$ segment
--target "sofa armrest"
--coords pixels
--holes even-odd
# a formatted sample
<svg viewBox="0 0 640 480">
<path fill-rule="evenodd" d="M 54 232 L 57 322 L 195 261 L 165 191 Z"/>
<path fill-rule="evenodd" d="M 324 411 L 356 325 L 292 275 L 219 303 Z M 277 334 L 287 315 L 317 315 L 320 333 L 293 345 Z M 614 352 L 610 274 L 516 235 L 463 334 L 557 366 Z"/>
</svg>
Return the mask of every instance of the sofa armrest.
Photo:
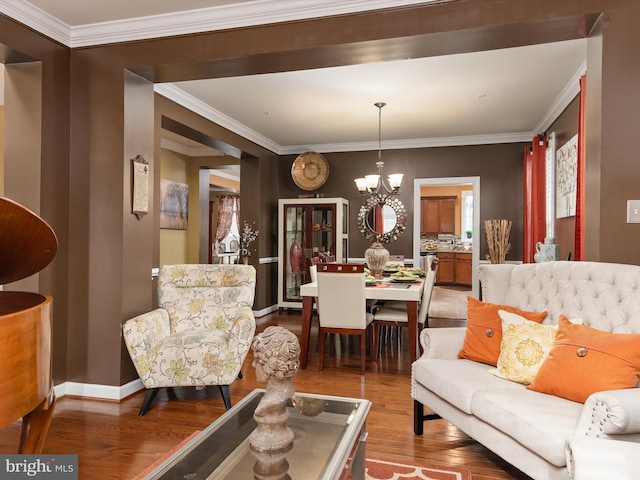
<svg viewBox="0 0 640 480">
<path fill-rule="evenodd" d="M 629 480 L 638 478 L 638 470 L 637 459 L 640 454 L 640 443 L 598 438 L 590 438 L 582 436 L 572 436 L 567 439 L 566 447 L 567 466 L 571 480 L 599 480 L 606 479 Z"/>
<path fill-rule="evenodd" d="M 421 358 L 429 358 L 456 359 L 458 353 L 462 348 L 466 331 L 466 327 L 450 327 L 448 328 L 437 328 L 433 329 L 427 328 L 423 329 L 420 337 L 420 341 L 424 352 Z"/>
<path fill-rule="evenodd" d="M 574 434 L 587 437 L 604 438 L 611 436 L 629 436 L 628 440 L 640 441 L 640 388 L 624 389 L 598 392 L 590 395 L 585 404 L 575 429 Z"/>
</svg>

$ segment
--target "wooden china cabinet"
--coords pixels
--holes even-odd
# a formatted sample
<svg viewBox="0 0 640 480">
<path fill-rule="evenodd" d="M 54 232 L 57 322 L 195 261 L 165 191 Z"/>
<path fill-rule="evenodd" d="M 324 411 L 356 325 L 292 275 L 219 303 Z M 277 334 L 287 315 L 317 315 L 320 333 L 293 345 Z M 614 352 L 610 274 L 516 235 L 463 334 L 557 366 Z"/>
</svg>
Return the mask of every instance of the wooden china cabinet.
<svg viewBox="0 0 640 480">
<path fill-rule="evenodd" d="M 300 285 L 310 282 L 309 267 L 313 261 L 324 261 L 328 259 L 345 263 L 348 258 L 348 213 L 349 205 L 348 200 L 341 198 L 301 198 L 297 199 L 279 199 L 278 222 L 279 227 L 278 244 L 278 308 L 302 308 L 302 298 L 300 294 Z"/>
</svg>

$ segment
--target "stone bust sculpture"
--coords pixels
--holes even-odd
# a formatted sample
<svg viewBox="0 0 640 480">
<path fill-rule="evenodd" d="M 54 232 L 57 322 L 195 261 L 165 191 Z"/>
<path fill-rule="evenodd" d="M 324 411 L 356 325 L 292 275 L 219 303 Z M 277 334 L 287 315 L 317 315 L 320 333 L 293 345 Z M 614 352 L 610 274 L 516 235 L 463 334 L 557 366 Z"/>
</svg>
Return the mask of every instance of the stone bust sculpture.
<svg viewBox="0 0 640 480">
<path fill-rule="evenodd" d="M 255 336 L 252 345 L 257 381 L 261 383 L 266 383 L 266 392 L 254 412 L 254 418 L 258 425 L 250 436 L 250 444 L 253 449 L 262 452 L 282 450 L 287 448 L 293 443 L 293 432 L 285 425 L 289 415 L 286 409 L 286 403 L 295 393 L 291 378 L 297 371 L 299 367 L 300 346 L 297 337 L 285 328 L 276 326 L 266 327 L 263 332 Z"/>
</svg>

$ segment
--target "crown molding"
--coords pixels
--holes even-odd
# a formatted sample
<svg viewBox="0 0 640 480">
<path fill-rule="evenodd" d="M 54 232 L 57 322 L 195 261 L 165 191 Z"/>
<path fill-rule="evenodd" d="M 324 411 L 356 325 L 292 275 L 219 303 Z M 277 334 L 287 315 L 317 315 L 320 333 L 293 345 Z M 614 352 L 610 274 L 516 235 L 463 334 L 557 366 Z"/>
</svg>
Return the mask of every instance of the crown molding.
<svg viewBox="0 0 640 480">
<path fill-rule="evenodd" d="M 64 45 L 70 46 L 71 40 L 71 27 L 25 0 L 0 0 L 0 13 L 16 20 L 23 24 Z"/>
<path fill-rule="evenodd" d="M 164 84 L 154 84 L 154 90 L 155 92 L 171 100 L 201 116 L 251 141 L 278 154 L 282 147 L 268 138 L 251 129 L 222 113 L 170 83 Z"/>
<path fill-rule="evenodd" d="M 533 132 L 516 132 L 514 133 L 507 133 L 480 135 L 475 135 L 452 137 L 442 137 L 407 139 L 382 142 L 382 150 L 408 149 L 476 145 L 508 143 L 530 142 L 534 135 Z M 314 151 L 319 153 L 342 152 L 377 150 L 379 145 L 376 140 L 371 142 L 362 142 L 331 144 L 299 145 L 283 147 L 277 153 L 281 155 L 290 154 L 299 154 L 306 151 Z"/>
<path fill-rule="evenodd" d="M 535 134 L 545 132 L 550 126 L 562 113 L 580 92 L 580 77 L 587 71 L 587 65 L 585 60 L 581 65 L 556 98 L 546 113 L 534 129 Z"/>
<path fill-rule="evenodd" d="M 260 0 L 232 5 L 228 5 L 91 24 L 71 26 L 57 19 L 25 0 L 0 0 L 0 12 L 5 14 L 65 45 L 74 48 L 203 32 L 339 15 L 420 4 L 440 3 L 452 0 Z"/>
</svg>

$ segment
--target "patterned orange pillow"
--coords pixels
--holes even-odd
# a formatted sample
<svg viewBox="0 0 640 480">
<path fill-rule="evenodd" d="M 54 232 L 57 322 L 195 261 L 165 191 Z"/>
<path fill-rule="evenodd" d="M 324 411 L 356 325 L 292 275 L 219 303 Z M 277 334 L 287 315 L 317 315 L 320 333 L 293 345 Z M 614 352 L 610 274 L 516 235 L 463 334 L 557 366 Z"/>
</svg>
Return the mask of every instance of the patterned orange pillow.
<svg viewBox="0 0 640 480">
<path fill-rule="evenodd" d="M 560 315 L 556 341 L 533 381 L 527 388 L 540 392 L 562 397 L 577 402 L 584 403 L 591 394 L 600 391 L 612 390 L 637 387 L 640 377 L 640 334 L 616 334 L 595 329 L 585 326 L 572 324 L 564 315 Z"/>
<path fill-rule="evenodd" d="M 467 326 L 463 347 L 458 354 L 458 358 L 468 359 L 496 366 L 499 358 L 502 335 L 502 324 L 498 311 L 502 310 L 522 316 L 526 319 L 540 323 L 548 312 L 528 312 L 509 306 L 482 302 L 468 295 Z"/>
</svg>

